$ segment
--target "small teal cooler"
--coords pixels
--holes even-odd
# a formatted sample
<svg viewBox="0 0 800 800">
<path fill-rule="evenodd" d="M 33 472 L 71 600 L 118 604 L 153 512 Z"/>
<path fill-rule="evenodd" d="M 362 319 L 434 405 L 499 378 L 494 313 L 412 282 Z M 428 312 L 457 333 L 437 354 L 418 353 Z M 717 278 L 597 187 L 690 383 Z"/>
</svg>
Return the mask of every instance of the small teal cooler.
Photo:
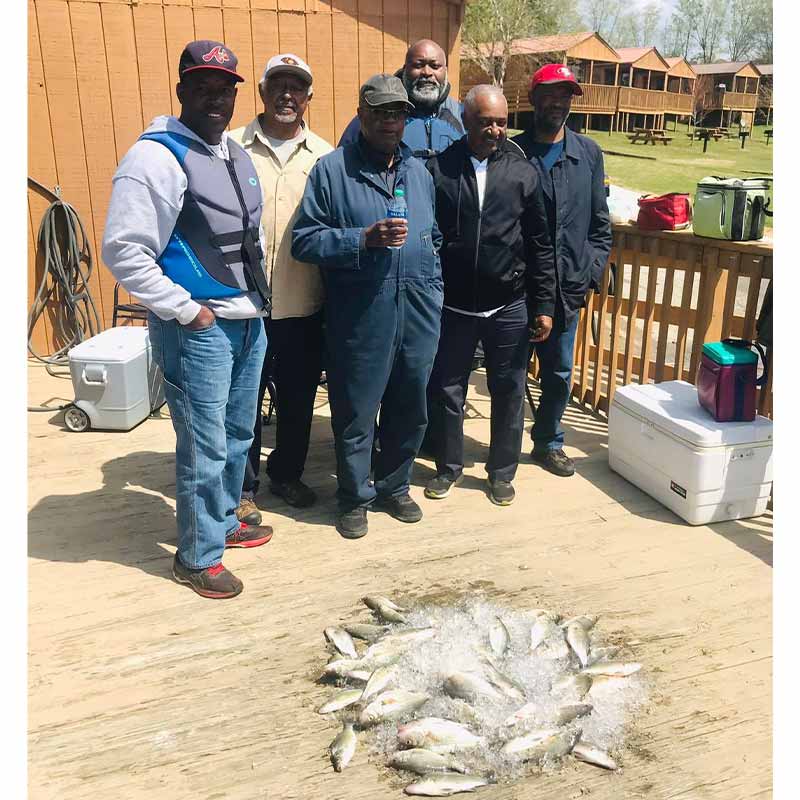
<svg viewBox="0 0 800 800">
<path fill-rule="evenodd" d="M 719 422 L 740 421 L 752 421 L 756 414 L 756 387 L 762 382 L 757 379 L 758 358 L 753 349 L 754 344 L 746 340 L 727 339 L 720 342 L 704 343 L 702 350 L 702 356 L 696 383 L 699 403 Z"/>
</svg>

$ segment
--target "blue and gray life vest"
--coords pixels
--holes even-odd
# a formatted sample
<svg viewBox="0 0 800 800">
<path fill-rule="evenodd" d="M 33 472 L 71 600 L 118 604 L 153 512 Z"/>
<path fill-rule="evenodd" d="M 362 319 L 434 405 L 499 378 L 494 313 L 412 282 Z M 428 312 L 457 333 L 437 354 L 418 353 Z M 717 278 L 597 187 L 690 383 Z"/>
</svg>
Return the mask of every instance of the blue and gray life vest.
<svg viewBox="0 0 800 800">
<path fill-rule="evenodd" d="M 257 174 L 250 158 L 238 144 L 228 139 L 229 161 L 213 156 L 205 147 L 190 138 L 171 131 L 144 133 L 140 138 L 161 143 L 173 154 L 186 174 L 188 183 L 183 200 L 183 206 L 166 247 L 156 260 L 169 278 L 190 292 L 192 299 L 218 299 L 256 291 L 267 306 L 270 302 L 271 292 L 264 270 L 259 231 L 262 209 L 262 196 Z"/>
</svg>

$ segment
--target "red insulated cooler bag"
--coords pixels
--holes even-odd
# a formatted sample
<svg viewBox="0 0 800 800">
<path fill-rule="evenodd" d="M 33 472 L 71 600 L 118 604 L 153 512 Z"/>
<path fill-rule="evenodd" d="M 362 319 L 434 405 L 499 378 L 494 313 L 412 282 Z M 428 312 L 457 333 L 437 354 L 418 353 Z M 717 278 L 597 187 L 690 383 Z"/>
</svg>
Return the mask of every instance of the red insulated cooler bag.
<svg viewBox="0 0 800 800">
<path fill-rule="evenodd" d="M 736 421 L 752 421 L 756 414 L 756 387 L 765 384 L 767 375 L 766 356 L 761 346 L 746 340 L 726 339 L 721 342 L 704 344 L 696 382 L 699 404 L 719 422 Z M 757 378 L 758 359 L 752 347 L 757 348 L 764 364 L 763 377 Z"/>
<path fill-rule="evenodd" d="M 692 212 L 689 195 L 684 193 L 670 193 L 659 196 L 651 196 L 645 195 L 639 198 L 638 202 L 639 210 L 637 220 L 638 227 L 643 230 L 678 230 L 686 228 L 691 224 Z"/>
</svg>

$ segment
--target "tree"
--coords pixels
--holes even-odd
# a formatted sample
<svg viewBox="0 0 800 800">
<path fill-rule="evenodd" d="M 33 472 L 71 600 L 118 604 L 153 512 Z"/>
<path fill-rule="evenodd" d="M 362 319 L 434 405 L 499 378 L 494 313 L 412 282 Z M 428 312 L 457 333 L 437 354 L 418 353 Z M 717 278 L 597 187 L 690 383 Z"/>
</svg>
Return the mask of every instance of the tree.
<svg viewBox="0 0 800 800">
<path fill-rule="evenodd" d="M 694 32 L 695 39 L 700 51 L 700 58 L 703 63 L 713 63 L 718 55 L 723 33 L 726 8 L 725 0 L 704 0 L 697 26 Z"/>
<path fill-rule="evenodd" d="M 752 58 L 759 63 L 773 63 L 773 5 L 772 0 L 755 0 L 757 12 L 754 24 L 755 32 Z"/>
<path fill-rule="evenodd" d="M 476 0 L 466 5 L 462 36 L 462 41 L 466 58 L 473 60 L 491 77 L 493 83 L 502 87 L 515 40 L 558 30 L 562 19 L 566 18 L 558 0 Z"/>
<path fill-rule="evenodd" d="M 584 15 L 588 24 L 588 28 L 597 32 L 607 40 L 616 39 L 619 25 L 621 20 L 624 5 L 622 0 L 584 0 Z"/>
<path fill-rule="evenodd" d="M 758 5 L 751 0 L 731 0 L 728 13 L 727 23 L 725 29 L 725 40 L 727 45 L 728 57 L 732 61 L 747 60 L 753 52 L 756 41 L 756 31 L 759 12 Z"/>
<path fill-rule="evenodd" d="M 624 47 L 641 47 L 654 45 L 661 16 L 661 5 L 656 2 L 650 2 L 644 9 L 624 13 L 618 20 L 616 35 L 612 37 L 612 42 L 615 46 Z"/>
</svg>

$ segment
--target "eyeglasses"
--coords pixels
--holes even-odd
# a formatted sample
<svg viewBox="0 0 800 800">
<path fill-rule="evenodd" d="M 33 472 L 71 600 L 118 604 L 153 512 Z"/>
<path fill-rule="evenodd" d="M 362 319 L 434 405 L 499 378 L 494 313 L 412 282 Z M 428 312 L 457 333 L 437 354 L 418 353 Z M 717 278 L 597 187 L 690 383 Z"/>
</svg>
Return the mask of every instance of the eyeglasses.
<svg viewBox="0 0 800 800">
<path fill-rule="evenodd" d="M 367 109 L 376 119 L 385 121 L 405 119 L 408 115 L 408 111 L 406 108 L 396 109 L 376 108 L 368 107 Z"/>
</svg>

